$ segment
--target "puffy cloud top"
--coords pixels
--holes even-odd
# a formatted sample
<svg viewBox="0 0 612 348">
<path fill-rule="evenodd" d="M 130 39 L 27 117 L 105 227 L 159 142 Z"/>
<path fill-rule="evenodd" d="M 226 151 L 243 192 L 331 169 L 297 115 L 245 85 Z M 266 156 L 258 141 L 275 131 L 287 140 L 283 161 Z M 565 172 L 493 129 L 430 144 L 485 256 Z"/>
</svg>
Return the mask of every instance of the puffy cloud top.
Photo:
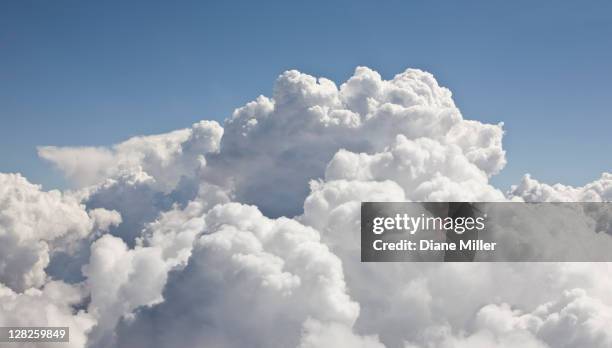
<svg viewBox="0 0 612 348">
<path fill-rule="evenodd" d="M 226 189 L 239 201 L 256 205 L 268 216 L 293 215 L 300 213 L 310 180 L 323 177 L 327 164 L 338 150 L 372 153 L 384 152 L 396 136 L 401 135 L 404 143 L 415 140 L 421 147 L 435 143 L 456 160 L 447 159 L 447 166 L 461 167 L 460 175 L 476 174 L 472 180 L 486 184 L 486 178 L 498 172 L 505 164 L 505 153 L 501 146 L 502 125 L 489 125 L 464 119 L 452 100 L 451 92 L 438 84 L 431 74 L 415 69 L 409 69 L 390 80 L 383 80 L 378 73 L 365 67 L 358 67 L 352 77 L 338 88 L 334 82 L 291 70 L 278 77 L 272 99 L 262 96 L 238 109 L 226 121 L 223 130 L 217 123 L 206 121 L 195 124 L 192 128 L 155 136 L 132 138 L 111 148 L 70 148 L 40 147 L 39 152 L 42 157 L 54 163 L 78 184 L 94 184 L 127 172 L 142 171 L 155 180 L 153 186 L 167 194 L 176 188 L 182 178 L 202 175 L 207 181 Z M 419 195 L 426 197 L 443 182 L 452 178 L 444 175 Z M 412 163 L 414 176 L 419 171 L 426 175 L 427 169 L 418 167 L 420 163 Z M 443 199 L 445 194 L 437 193 L 435 199 Z"/>
<path fill-rule="evenodd" d="M 526 174 L 519 185 L 512 186 L 509 195 L 519 197 L 529 202 L 537 202 L 541 201 L 552 202 L 608 202 L 612 201 L 612 173 L 603 173 L 599 179 L 582 187 L 574 187 L 560 184 L 550 185 L 542 183 Z"/>
<path fill-rule="evenodd" d="M 58 191 L 41 191 L 40 186 L 31 184 L 19 174 L 0 174 L 0 282 L 17 291 L 22 291 L 30 287 L 39 287 L 45 282 L 46 276 L 45 269 L 49 263 L 51 253 L 55 251 L 70 251 L 78 241 L 91 233 L 94 227 L 104 229 L 121 221 L 117 213 L 100 209 L 93 211 L 89 214 L 76 198 Z"/>
<path fill-rule="evenodd" d="M 486 183 L 487 177 L 498 172 L 505 164 L 505 154 L 501 145 L 502 125 L 486 125 L 479 122 L 464 120 L 453 101 L 449 90 L 439 86 L 431 74 L 418 70 L 410 69 L 388 81 L 383 80 L 378 73 L 360 66 L 350 79 L 338 89 L 333 82 L 292 71 L 282 74 L 277 80 L 273 99 L 262 97 L 235 111 L 232 117 L 227 121 L 219 155 L 211 159 L 210 172 L 232 181 L 237 199 L 258 205 L 264 212 L 274 215 L 298 213 L 307 191 L 307 181 L 322 177 L 328 163 L 339 149 L 355 152 L 383 152 L 399 134 L 406 140 L 440 143 L 440 147 L 453 149 L 459 165 L 478 172 L 474 179 Z M 414 162 L 414 170 L 427 171 Z M 241 174 L 218 175 L 219 171 Z"/>
</svg>

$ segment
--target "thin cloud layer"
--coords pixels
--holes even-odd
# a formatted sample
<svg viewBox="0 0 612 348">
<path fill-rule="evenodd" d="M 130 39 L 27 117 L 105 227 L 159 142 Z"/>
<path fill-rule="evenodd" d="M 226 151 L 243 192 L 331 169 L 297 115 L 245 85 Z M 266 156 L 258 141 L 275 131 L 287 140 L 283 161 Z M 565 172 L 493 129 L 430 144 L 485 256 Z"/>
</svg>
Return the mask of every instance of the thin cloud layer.
<svg viewBox="0 0 612 348">
<path fill-rule="evenodd" d="M 451 91 L 439 85 L 431 74 L 411 68 L 387 81 L 373 70 L 359 66 L 353 76 L 339 86 L 326 78 L 317 78 L 292 70 L 278 76 L 272 97 L 261 96 L 234 111 L 222 127 L 214 121 L 201 121 L 189 128 L 159 135 L 136 137 L 108 148 L 40 147 L 39 155 L 61 169 L 74 184 L 75 192 L 45 192 L 17 174 L 0 174 L 0 237 L 10 242 L 10 253 L 0 253 L 0 322 L 15 322 L 14 310 L 34 314 L 43 304 L 57 309 L 58 316 L 21 315 L 18 325 L 70 325 L 75 334 L 74 347 L 239 347 L 243 346 L 282 347 L 608 347 L 610 342 L 612 303 L 608 295 L 612 270 L 608 264 L 469 264 L 359 263 L 360 201 L 610 201 L 612 173 L 581 188 L 542 184 L 527 176 L 506 195 L 489 183 L 490 177 L 502 170 L 506 162 L 502 146 L 503 124 L 492 125 L 465 119 L 453 102 Z M 585 231 L 610 231 L 604 211 L 584 211 L 575 227 Z M 81 276 L 73 278 L 59 271 L 64 265 Z M 64 300 L 54 294 L 66 293 Z"/>
</svg>

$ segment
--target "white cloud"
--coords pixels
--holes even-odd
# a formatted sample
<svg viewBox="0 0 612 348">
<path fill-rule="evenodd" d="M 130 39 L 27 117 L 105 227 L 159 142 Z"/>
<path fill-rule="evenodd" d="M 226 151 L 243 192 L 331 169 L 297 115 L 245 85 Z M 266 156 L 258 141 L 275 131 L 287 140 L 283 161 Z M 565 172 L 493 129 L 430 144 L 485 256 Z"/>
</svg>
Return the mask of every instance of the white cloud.
<svg viewBox="0 0 612 348">
<path fill-rule="evenodd" d="M 568 289 L 578 288 L 595 298 L 601 299 L 603 295 L 598 279 L 608 279 L 611 271 L 609 264 L 507 263 L 451 264 L 398 263 L 356 263 L 360 256 L 360 201 L 394 201 L 403 195 L 403 190 L 390 180 L 396 168 L 402 168 L 407 176 L 414 170 L 409 166 L 391 166 L 379 165 L 378 169 L 360 164 L 373 158 L 381 163 L 389 163 L 394 157 L 360 155 L 339 152 L 340 156 L 346 156 L 335 170 L 345 164 L 348 169 L 339 171 L 342 176 L 358 180 L 331 180 L 314 184 L 311 195 L 305 200 L 304 215 L 298 219 L 321 230 L 323 241 L 341 258 L 351 296 L 360 304 L 361 311 L 354 330 L 361 335 L 378 334 L 382 342 L 390 347 L 399 347 L 405 342 L 422 347 L 507 347 L 520 346 L 547 347 L 541 333 L 517 329 L 498 334 L 485 330 L 473 331 L 474 314 L 487 304 L 508 303 L 519 308 L 534 310 L 543 304 L 555 301 L 558 293 Z M 584 237 L 583 233 L 593 233 L 593 222 L 580 211 L 570 211 L 554 226 L 541 226 L 542 236 L 525 236 L 521 231 L 522 219 L 509 224 L 515 226 L 518 235 L 538 245 L 545 245 L 558 228 L 569 228 L 577 232 L 570 237 L 577 239 L 567 243 L 576 246 L 578 242 L 596 242 L 589 250 L 593 252 L 610 249 L 610 238 L 603 235 L 600 242 Z M 533 223 L 538 221 L 538 216 L 528 217 Z M 328 175 L 331 171 L 333 161 L 328 168 Z M 441 191 L 448 189 L 442 184 Z M 335 173 L 330 178 L 339 178 Z M 371 172 L 377 172 L 376 179 Z"/>
<path fill-rule="evenodd" d="M 86 292 L 82 287 L 69 285 L 62 282 L 54 281 L 48 283 L 41 289 L 32 288 L 22 293 L 17 293 L 6 287 L 0 283 L 0 326 L 37 326 L 41 327 L 52 326 L 69 326 L 69 343 L 61 343 L 65 347 L 76 348 L 85 347 L 87 340 L 87 331 L 94 325 L 95 321 L 90 314 L 83 310 L 74 310 L 85 300 Z M 10 347 L 57 347 L 59 343 L 11 343 Z"/>
<path fill-rule="evenodd" d="M 0 282 L 17 291 L 22 291 L 32 287 L 40 287 L 45 283 L 47 276 L 45 269 L 49 263 L 52 253 L 60 251 L 72 252 L 79 241 L 87 237 L 95 228 L 104 229 L 119 222 L 121 217 L 115 212 L 96 210 L 88 213 L 78 200 L 71 196 L 55 190 L 46 192 L 41 190 L 40 186 L 34 185 L 18 174 L 0 174 Z"/>
<path fill-rule="evenodd" d="M 505 153 L 501 147 L 502 125 L 488 125 L 475 121 L 464 120 L 453 101 L 449 90 L 439 86 L 431 74 L 419 70 L 409 69 L 388 81 L 382 79 L 379 74 L 365 67 L 359 67 L 348 81 L 339 88 L 330 80 L 310 76 L 294 70 L 285 72 L 277 79 L 272 98 L 260 97 L 235 111 L 225 122 L 225 129 L 212 122 L 202 122 L 188 129 L 155 136 L 132 138 L 110 149 L 72 148 L 43 147 L 38 150 L 42 157 L 54 163 L 78 184 L 94 184 L 127 172 L 141 171 L 154 179 L 156 189 L 168 193 L 177 186 L 182 176 L 192 177 L 200 169 L 205 180 L 227 189 L 238 201 L 257 205 L 267 216 L 297 215 L 308 192 L 308 181 L 323 177 L 327 164 L 338 150 L 373 153 L 382 152 L 398 134 L 409 140 L 426 138 L 452 150 L 475 171 L 485 178 L 498 172 L 505 164 Z M 430 191 L 443 183 L 444 176 L 432 180 Z M 455 191 L 462 190 L 456 185 Z"/>
<path fill-rule="evenodd" d="M 376 72 L 362 66 L 339 88 L 334 82 L 289 70 L 277 79 L 272 98 L 261 96 L 235 111 L 222 128 L 216 122 L 202 121 L 189 128 L 159 135 L 132 138 L 109 148 L 40 147 L 39 155 L 57 165 L 79 189 L 71 193 L 44 192 L 18 175 L 0 175 L 0 237 L 8 241 L 0 256 L 0 319 L 16 324 L 75 325 L 74 347 L 92 346 L 219 347 L 255 346 L 276 347 L 515 347 L 569 347 L 609 345 L 612 269 L 609 264 L 538 263 L 490 264 L 359 263 L 360 201 L 449 200 L 610 201 L 611 174 L 581 188 L 543 184 L 527 177 L 506 196 L 488 182 L 505 164 L 502 124 L 492 125 L 464 119 L 446 88 L 439 86 L 432 75 L 412 68 L 386 81 Z M 83 266 L 84 278 L 72 285 L 50 280 L 45 270 L 51 256 L 66 249 L 69 263 Z M 610 231 L 605 212 L 588 212 L 602 230 Z M 41 306 L 61 314 L 35 317 Z"/>
<path fill-rule="evenodd" d="M 221 177 L 225 182 L 217 181 L 220 185 L 232 187 L 238 200 L 258 205 L 265 213 L 273 215 L 300 213 L 302 203 L 308 192 L 307 182 L 323 177 L 326 166 L 339 149 L 355 152 L 382 152 L 398 134 L 411 141 L 424 137 L 449 146 L 456 146 L 457 152 L 486 177 L 499 171 L 505 163 L 504 152 L 501 147 L 502 126 L 484 125 L 478 122 L 464 120 L 452 100 L 450 91 L 439 86 L 431 74 L 410 69 L 387 82 L 369 68 L 359 67 L 350 79 L 338 89 L 331 81 L 291 71 L 282 74 L 277 80 L 273 99 L 262 97 L 235 111 L 233 117 L 226 122 L 219 155 L 211 157 L 207 170 L 213 179 Z"/>
<path fill-rule="evenodd" d="M 587 184 L 582 187 L 574 187 L 560 184 L 550 185 L 540 182 L 532 178 L 528 173 L 524 176 L 520 184 L 512 186 L 509 195 L 523 198 L 526 202 L 607 202 L 612 201 L 612 173 L 603 173 L 599 179 Z"/>
<path fill-rule="evenodd" d="M 502 193 L 488 184 L 487 174 L 467 158 L 459 146 L 452 144 L 444 144 L 428 138 L 419 138 L 411 141 L 402 135 L 398 135 L 392 145 L 383 152 L 371 154 L 362 153 L 357 154 L 342 150 L 337 153 L 328 165 L 325 174 L 326 180 L 336 180 L 340 179 L 366 181 L 372 181 L 391 180 L 401 185 L 409 200 L 418 201 L 452 201 L 456 200 L 479 201 L 498 201 L 506 199 Z"/>
<path fill-rule="evenodd" d="M 358 336 L 353 333 L 350 327 L 340 324 L 334 322 L 330 323 L 323 323 L 310 319 L 304 323 L 303 335 L 300 342 L 299 348 L 314 348 L 325 347 L 348 348 L 383 348 L 385 347 L 379 340 L 377 336 Z"/>
<path fill-rule="evenodd" d="M 219 142 L 223 134 L 223 129 L 216 121 L 200 121 L 189 128 L 158 135 L 134 137 L 114 146 L 110 149 L 102 147 L 66 147 L 44 146 L 38 148 L 39 156 L 51 162 L 61 170 L 78 187 L 88 186 L 100 183 L 108 179 L 114 179 L 122 175 L 143 172 L 154 179 L 155 185 L 159 190 L 167 193 L 174 189 L 183 176 L 193 177 L 200 166 L 205 165 L 204 154 L 219 151 Z"/>
<path fill-rule="evenodd" d="M 518 185 L 513 185 L 507 195 L 512 199 L 519 199 L 528 202 L 612 202 L 612 173 L 603 173 L 600 178 L 581 187 L 574 187 L 560 184 L 550 185 L 542 183 L 526 174 Z M 612 210 L 609 206 L 593 204 L 594 205 L 584 205 L 581 207 L 586 215 L 596 221 L 596 231 L 601 232 L 605 232 L 612 236 Z"/>
<path fill-rule="evenodd" d="M 112 333 L 115 326 L 121 317 L 128 315 L 139 306 L 155 304 L 162 301 L 161 293 L 167 277 L 167 266 L 163 259 L 159 248 L 141 248 L 129 249 L 121 239 L 106 234 L 91 245 L 91 256 L 89 264 L 84 267 L 84 273 L 87 278 L 86 285 L 90 291 L 91 299 L 87 311 L 98 320 L 90 336 L 90 341 L 94 344 L 112 339 Z"/>
<path fill-rule="evenodd" d="M 541 347 L 572 348 L 587 347 L 600 348 L 612 346 L 612 308 L 599 300 L 588 296 L 584 290 L 580 289 L 565 290 L 557 300 L 540 305 L 531 312 L 525 313 L 516 309 L 505 303 L 499 304 L 489 304 L 480 309 L 475 317 L 473 332 L 461 332 L 454 335 L 448 327 L 432 328 L 427 331 L 428 339 L 427 347 Z"/>
<path fill-rule="evenodd" d="M 337 336 L 360 341 L 350 330 L 358 315 L 359 306 L 348 297 L 340 260 L 320 242 L 318 232 L 287 218 L 271 219 L 264 217 L 255 207 L 232 203 L 216 206 L 205 217 L 204 233 L 196 241 L 192 256 L 185 268 L 171 278 L 164 293 L 165 301 L 157 306 L 140 312 L 133 322 L 126 321 L 117 342 L 118 346 L 144 346 L 154 339 L 157 346 L 180 347 L 201 346 L 234 347 L 247 345 L 273 347 L 296 346 L 306 331 L 304 346 L 315 340 L 335 340 Z M 153 332 L 149 329 L 161 322 L 170 326 L 168 332 Z M 313 327 L 313 320 L 333 324 L 327 328 Z M 362 338 L 367 342 L 375 342 L 375 338 Z"/>
</svg>

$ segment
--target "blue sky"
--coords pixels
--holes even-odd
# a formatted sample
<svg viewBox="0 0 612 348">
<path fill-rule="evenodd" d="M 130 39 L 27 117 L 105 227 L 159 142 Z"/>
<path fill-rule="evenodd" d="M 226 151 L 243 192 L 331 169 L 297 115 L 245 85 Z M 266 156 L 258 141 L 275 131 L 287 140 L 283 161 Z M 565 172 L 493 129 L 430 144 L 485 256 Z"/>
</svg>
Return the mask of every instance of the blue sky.
<svg viewBox="0 0 612 348">
<path fill-rule="evenodd" d="M 512 1 L 269 1 L 265 2 L 147 1 L 6 1 L 0 2 L 0 172 L 19 172 L 46 188 L 65 187 L 62 177 L 36 156 L 36 145 L 109 145 L 135 135 L 159 133 L 185 127 L 200 119 L 223 120 L 236 108 L 262 94 L 270 95 L 275 76 L 290 68 L 343 82 L 359 64 L 369 66 L 388 78 L 411 66 L 432 72 L 441 84 L 450 88 L 465 117 L 495 123 L 504 120 L 506 132 L 504 144 L 509 164 L 492 182 L 502 188 L 517 182 L 526 171 L 544 182 L 580 185 L 597 178 L 601 172 L 612 170 L 612 112 L 609 104 L 612 99 L 612 2 Z"/>
</svg>

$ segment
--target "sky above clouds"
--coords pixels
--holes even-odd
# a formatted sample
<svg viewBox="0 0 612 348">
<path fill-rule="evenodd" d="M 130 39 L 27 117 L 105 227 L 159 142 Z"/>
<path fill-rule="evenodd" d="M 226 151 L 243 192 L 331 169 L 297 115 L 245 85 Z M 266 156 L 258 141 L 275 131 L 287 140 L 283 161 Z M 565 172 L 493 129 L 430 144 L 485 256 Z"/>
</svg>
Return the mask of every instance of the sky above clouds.
<svg viewBox="0 0 612 348">
<path fill-rule="evenodd" d="M 49 172 L 49 166 L 37 157 L 36 145 L 110 145 L 135 135 L 161 133 L 184 127 L 202 119 L 223 120 L 238 107 L 262 94 L 271 95 L 270 80 L 289 68 L 342 83 L 358 65 L 370 66 L 387 79 L 411 66 L 433 72 L 442 85 L 453 89 L 455 102 L 469 118 L 494 123 L 505 122 L 505 147 L 510 164 L 492 181 L 505 189 L 527 172 L 548 182 L 582 185 L 597 178 L 592 174 L 608 170 L 609 160 L 583 154 L 612 152 L 609 130 L 612 126 L 608 102 L 611 90 L 605 76 L 611 76 L 612 51 L 606 43 L 612 34 L 609 2 L 460 2 L 319 2 L 297 3 L 275 2 L 184 2 L 179 5 L 160 2 L 61 2 L 11 1 L 0 3 L 0 88 L 0 171 L 19 172 L 48 188 L 69 186 L 58 172 Z"/>
</svg>

